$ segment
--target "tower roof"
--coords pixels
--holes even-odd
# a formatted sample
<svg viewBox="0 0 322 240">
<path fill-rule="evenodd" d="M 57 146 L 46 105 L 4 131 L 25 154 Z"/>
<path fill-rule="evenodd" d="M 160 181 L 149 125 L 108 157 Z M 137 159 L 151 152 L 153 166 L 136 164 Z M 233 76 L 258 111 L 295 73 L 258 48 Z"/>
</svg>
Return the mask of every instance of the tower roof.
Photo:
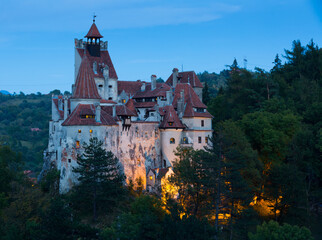
<svg viewBox="0 0 322 240">
<path fill-rule="evenodd" d="M 75 86 L 75 90 L 73 94 L 72 98 L 81 99 L 101 99 L 96 86 L 92 69 L 91 69 L 88 57 L 85 55 L 83 56 L 76 80 Z"/>
<path fill-rule="evenodd" d="M 103 38 L 103 37 L 100 33 L 95 23 L 93 21 L 93 23 L 90 29 L 85 37 L 86 38 Z"/>
</svg>

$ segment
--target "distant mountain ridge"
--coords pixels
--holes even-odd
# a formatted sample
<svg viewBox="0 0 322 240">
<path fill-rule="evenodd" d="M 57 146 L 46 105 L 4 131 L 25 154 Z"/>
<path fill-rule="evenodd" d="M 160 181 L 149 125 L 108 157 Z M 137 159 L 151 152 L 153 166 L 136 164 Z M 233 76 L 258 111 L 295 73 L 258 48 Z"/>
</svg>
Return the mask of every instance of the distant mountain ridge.
<svg viewBox="0 0 322 240">
<path fill-rule="evenodd" d="M 6 95 L 12 95 L 12 94 L 5 90 L 0 90 L 0 93 Z"/>
</svg>

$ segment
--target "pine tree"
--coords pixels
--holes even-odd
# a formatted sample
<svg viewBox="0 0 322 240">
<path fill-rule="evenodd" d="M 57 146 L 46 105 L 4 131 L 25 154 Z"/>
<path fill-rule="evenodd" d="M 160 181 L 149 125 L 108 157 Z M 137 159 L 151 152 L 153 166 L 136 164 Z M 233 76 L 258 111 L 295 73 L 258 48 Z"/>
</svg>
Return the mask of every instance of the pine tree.
<svg viewBox="0 0 322 240">
<path fill-rule="evenodd" d="M 116 201 L 116 197 L 121 190 L 124 176 L 121 172 L 118 160 L 113 154 L 113 153 L 102 148 L 103 142 L 98 140 L 97 138 L 91 138 L 88 144 L 84 144 L 84 153 L 77 158 L 79 166 L 72 171 L 79 174 L 78 180 L 80 184 L 74 188 L 74 195 L 85 204 L 91 203 L 93 212 L 93 216 L 94 222 L 97 218 L 97 209 L 106 206 L 111 206 Z"/>
<path fill-rule="evenodd" d="M 208 104 L 210 100 L 210 96 L 209 89 L 207 82 L 205 82 L 205 85 L 203 89 L 202 90 L 202 97 L 203 103 L 207 105 Z"/>
</svg>

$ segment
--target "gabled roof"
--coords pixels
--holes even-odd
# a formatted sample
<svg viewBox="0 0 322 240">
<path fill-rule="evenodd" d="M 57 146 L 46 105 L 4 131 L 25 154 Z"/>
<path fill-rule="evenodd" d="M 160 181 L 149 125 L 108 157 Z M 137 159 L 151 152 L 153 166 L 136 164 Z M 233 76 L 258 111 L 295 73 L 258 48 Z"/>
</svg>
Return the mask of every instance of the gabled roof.
<svg viewBox="0 0 322 240">
<path fill-rule="evenodd" d="M 97 90 L 92 69 L 91 70 L 90 63 L 88 57 L 85 56 L 82 60 L 78 73 L 76 80 L 75 87 L 72 98 L 77 99 L 101 99 L 101 98 Z"/>
<path fill-rule="evenodd" d="M 145 98 L 162 97 L 166 97 L 166 91 L 169 91 L 171 87 L 168 85 L 164 83 L 157 83 L 156 86 L 156 90 L 155 88 L 152 92 L 151 89 L 151 83 L 146 83 L 146 86 L 145 91 L 141 91 L 141 89 L 134 94 L 133 98 Z"/>
<path fill-rule="evenodd" d="M 118 78 L 118 77 L 111 59 L 108 51 L 102 51 L 101 49 L 100 54 L 100 56 L 99 57 L 91 56 L 88 51 L 86 51 L 86 55 L 89 60 L 89 61 L 94 77 L 104 78 L 103 73 L 103 69 L 107 64 L 109 71 L 109 78 L 119 79 Z M 77 50 L 81 58 L 83 58 L 84 54 L 84 49 L 77 48 Z M 93 67 L 95 61 L 97 65 L 97 71 L 94 72 Z"/>
<path fill-rule="evenodd" d="M 101 125 L 117 125 L 116 121 L 113 118 L 113 117 L 104 111 L 102 107 L 101 111 L 101 116 L 100 114 L 101 120 L 100 118 L 101 122 L 102 123 L 96 122 L 95 118 L 81 118 L 81 115 L 95 115 L 95 106 L 92 104 L 78 104 L 74 110 L 62 124 L 64 126 L 86 125 L 98 126 Z"/>
<path fill-rule="evenodd" d="M 193 106 L 191 101 L 187 101 L 186 104 L 184 112 L 183 117 L 188 117 L 186 118 L 193 117 L 198 117 L 211 118 L 213 117 L 206 109 L 205 112 L 198 112 L 194 111 Z"/>
<path fill-rule="evenodd" d="M 185 72 L 179 72 L 178 75 L 178 83 L 189 83 L 194 89 L 194 87 L 198 87 L 202 88 L 203 86 L 198 77 L 195 73 L 194 71 L 187 71 Z M 173 86 L 173 72 L 167 80 L 166 83 L 171 86 Z"/>
<path fill-rule="evenodd" d="M 86 38 L 102 38 L 104 37 L 100 34 L 98 29 L 95 23 L 92 24 L 90 29 L 85 37 Z"/>
<path fill-rule="evenodd" d="M 169 129 L 185 128 L 183 124 L 181 122 L 173 106 L 171 105 L 167 106 L 166 105 L 163 109 L 165 113 L 163 120 L 160 125 L 160 128 Z M 168 123 L 172 123 L 171 125 Z"/>
<path fill-rule="evenodd" d="M 199 108 L 207 108 L 207 106 L 201 102 L 201 101 L 198 96 L 193 89 L 190 84 L 184 83 L 180 83 L 178 84 L 177 85 L 175 89 L 174 96 L 174 98 L 173 103 L 172 103 L 175 108 L 177 107 L 177 102 L 180 98 L 180 93 L 183 89 L 184 91 L 184 99 L 185 103 L 190 102 L 191 102 L 192 106 L 192 107 Z"/>
</svg>

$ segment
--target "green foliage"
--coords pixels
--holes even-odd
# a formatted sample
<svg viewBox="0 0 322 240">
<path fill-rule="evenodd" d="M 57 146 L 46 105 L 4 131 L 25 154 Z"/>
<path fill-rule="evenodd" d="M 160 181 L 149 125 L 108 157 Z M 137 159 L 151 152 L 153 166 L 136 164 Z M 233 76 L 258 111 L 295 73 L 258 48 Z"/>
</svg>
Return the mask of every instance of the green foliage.
<svg viewBox="0 0 322 240">
<path fill-rule="evenodd" d="M 288 224 L 283 224 L 285 225 L 281 226 L 276 222 L 272 221 L 267 222 L 269 223 L 263 223 L 262 225 L 257 227 L 257 230 L 255 234 L 249 233 L 249 239 L 252 240 L 313 240 L 310 230 L 304 227 L 293 226 Z"/>
</svg>

